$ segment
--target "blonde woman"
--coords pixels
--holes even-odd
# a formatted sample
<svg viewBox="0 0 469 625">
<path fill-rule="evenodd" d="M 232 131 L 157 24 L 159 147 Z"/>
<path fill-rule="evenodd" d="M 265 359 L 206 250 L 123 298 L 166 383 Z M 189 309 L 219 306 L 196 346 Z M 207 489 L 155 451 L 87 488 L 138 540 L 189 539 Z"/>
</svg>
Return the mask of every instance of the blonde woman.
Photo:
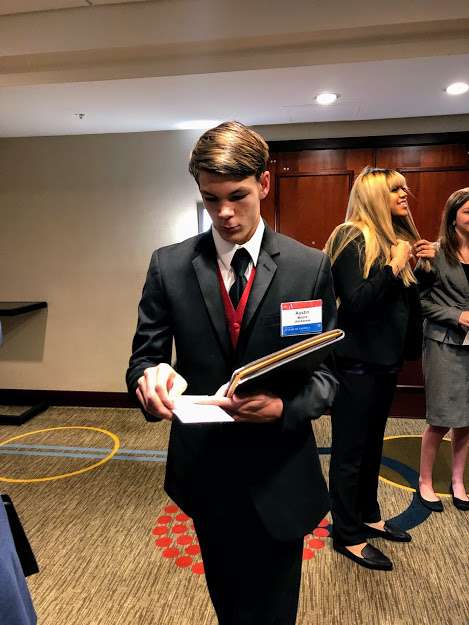
<svg viewBox="0 0 469 625">
<path fill-rule="evenodd" d="M 412 255 L 423 260 L 434 256 L 434 246 L 427 241 L 421 240 L 410 214 L 407 198 L 408 194 L 405 178 L 397 171 L 367 167 L 358 176 L 351 191 L 345 222 L 336 228 L 327 242 L 325 251 L 331 258 L 335 289 L 339 305 L 337 325 L 345 331 L 345 338 L 337 348 L 337 375 L 340 385 L 332 410 L 332 443 L 330 473 L 330 488 L 333 524 L 333 545 L 335 550 L 362 566 L 377 570 L 391 570 L 393 564 L 386 555 L 366 541 L 370 537 L 379 537 L 398 542 L 409 542 L 412 536 L 382 519 L 377 498 L 378 478 L 385 427 L 395 389 L 397 373 L 405 357 L 419 357 L 421 346 L 421 326 L 416 278 L 409 262 Z"/>
<path fill-rule="evenodd" d="M 460 510 L 469 511 L 469 502 L 463 479 L 469 443 L 469 187 L 455 191 L 448 199 L 443 212 L 440 230 L 439 249 L 433 265 L 434 283 L 422 292 L 421 301 L 424 318 L 424 341 L 423 364 L 426 392 L 428 426 L 423 434 L 422 441 L 419 487 L 417 491 L 421 503 L 432 511 L 443 512 L 443 504 L 433 490 L 432 475 L 434 462 L 443 436 L 452 428 L 452 477 L 450 487 L 454 505 Z"/>
</svg>

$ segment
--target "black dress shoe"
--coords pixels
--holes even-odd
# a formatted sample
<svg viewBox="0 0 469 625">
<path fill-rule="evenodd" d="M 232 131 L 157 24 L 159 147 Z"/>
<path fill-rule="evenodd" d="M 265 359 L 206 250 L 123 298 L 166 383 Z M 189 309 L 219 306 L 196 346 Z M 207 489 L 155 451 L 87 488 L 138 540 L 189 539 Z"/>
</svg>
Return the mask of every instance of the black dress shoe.
<svg viewBox="0 0 469 625">
<path fill-rule="evenodd" d="M 392 561 L 378 549 L 367 543 L 361 552 L 362 557 L 355 555 L 343 545 L 334 541 L 333 544 L 333 549 L 339 553 L 347 557 L 361 566 L 371 569 L 378 570 L 392 570 L 393 566 Z"/>
<path fill-rule="evenodd" d="M 378 529 L 365 524 L 366 529 L 368 537 L 377 537 L 386 539 L 391 541 L 398 542 L 410 542 L 412 538 L 410 534 L 399 528 L 387 521 L 384 524 L 384 530 Z"/>
<path fill-rule="evenodd" d="M 463 500 L 456 497 L 454 495 L 452 484 L 450 484 L 449 491 L 452 496 L 452 500 L 455 507 L 460 510 L 465 511 L 469 511 L 469 501 Z"/>
<path fill-rule="evenodd" d="M 417 485 L 416 490 L 417 498 L 422 505 L 428 509 L 433 512 L 443 512 L 443 505 L 441 501 L 430 501 L 423 498 L 420 492 L 419 487 Z"/>
</svg>

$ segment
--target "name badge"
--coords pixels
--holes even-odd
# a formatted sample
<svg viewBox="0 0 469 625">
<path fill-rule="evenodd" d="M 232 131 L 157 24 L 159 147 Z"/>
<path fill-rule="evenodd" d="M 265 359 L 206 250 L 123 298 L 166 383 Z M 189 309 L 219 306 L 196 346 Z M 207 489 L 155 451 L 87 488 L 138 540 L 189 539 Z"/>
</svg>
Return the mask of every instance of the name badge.
<svg viewBox="0 0 469 625">
<path fill-rule="evenodd" d="M 322 299 L 316 300 L 302 301 L 281 303 L 281 337 L 318 333 L 322 332 Z"/>
</svg>

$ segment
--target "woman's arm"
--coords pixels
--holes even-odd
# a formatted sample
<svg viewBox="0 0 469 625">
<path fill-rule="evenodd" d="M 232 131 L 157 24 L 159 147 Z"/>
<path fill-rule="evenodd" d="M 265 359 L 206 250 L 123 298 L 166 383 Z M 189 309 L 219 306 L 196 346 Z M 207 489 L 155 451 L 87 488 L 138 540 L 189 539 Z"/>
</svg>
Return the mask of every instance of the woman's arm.
<svg viewBox="0 0 469 625">
<path fill-rule="evenodd" d="M 461 315 L 463 311 L 457 307 L 436 303 L 432 297 L 432 287 L 424 289 L 421 295 L 421 307 L 423 316 L 428 319 L 447 326 L 459 328 Z"/>
<path fill-rule="evenodd" d="M 393 295 L 396 289 L 401 283 L 400 279 L 394 275 L 393 267 L 388 265 L 376 271 L 372 277 L 363 278 L 363 263 L 360 257 L 359 242 L 355 239 L 349 243 L 341 253 L 335 262 L 333 268 L 334 283 L 336 294 L 340 299 L 341 304 L 349 313 L 359 315 L 380 306 Z"/>
<path fill-rule="evenodd" d="M 426 278 L 420 285 L 420 297 L 422 313 L 424 317 L 437 323 L 451 327 L 459 327 L 462 310 L 456 306 L 452 306 L 441 301 L 436 301 L 440 297 L 434 297 L 435 291 L 443 291 L 443 287 L 438 264 L 437 262 L 433 264 L 431 275 L 432 279 Z M 418 273 L 418 278 L 420 282 L 422 276 Z"/>
</svg>

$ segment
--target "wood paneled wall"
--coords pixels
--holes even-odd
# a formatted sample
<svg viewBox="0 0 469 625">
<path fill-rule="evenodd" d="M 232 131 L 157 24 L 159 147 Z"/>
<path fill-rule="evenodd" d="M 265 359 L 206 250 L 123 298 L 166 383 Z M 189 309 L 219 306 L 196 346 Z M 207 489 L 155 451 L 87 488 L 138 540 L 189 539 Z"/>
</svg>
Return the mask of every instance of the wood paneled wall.
<svg viewBox="0 0 469 625">
<path fill-rule="evenodd" d="M 414 219 L 422 237 L 432 240 L 437 239 L 442 209 L 447 198 L 455 190 L 469 185 L 469 132 L 443 135 L 409 135 L 402 137 L 373 137 L 326 141 L 306 141 L 272 142 L 270 168 L 272 180 L 271 193 L 263 203 L 262 214 L 271 227 L 308 245 L 322 249 L 333 228 L 344 220 L 349 193 L 355 177 L 367 165 L 397 169 L 404 174 L 411 192 L 410 205 Z M 400 376 L 399 385 L 423 386 L 420 363 L 407 365 Z"/>
</svg>

